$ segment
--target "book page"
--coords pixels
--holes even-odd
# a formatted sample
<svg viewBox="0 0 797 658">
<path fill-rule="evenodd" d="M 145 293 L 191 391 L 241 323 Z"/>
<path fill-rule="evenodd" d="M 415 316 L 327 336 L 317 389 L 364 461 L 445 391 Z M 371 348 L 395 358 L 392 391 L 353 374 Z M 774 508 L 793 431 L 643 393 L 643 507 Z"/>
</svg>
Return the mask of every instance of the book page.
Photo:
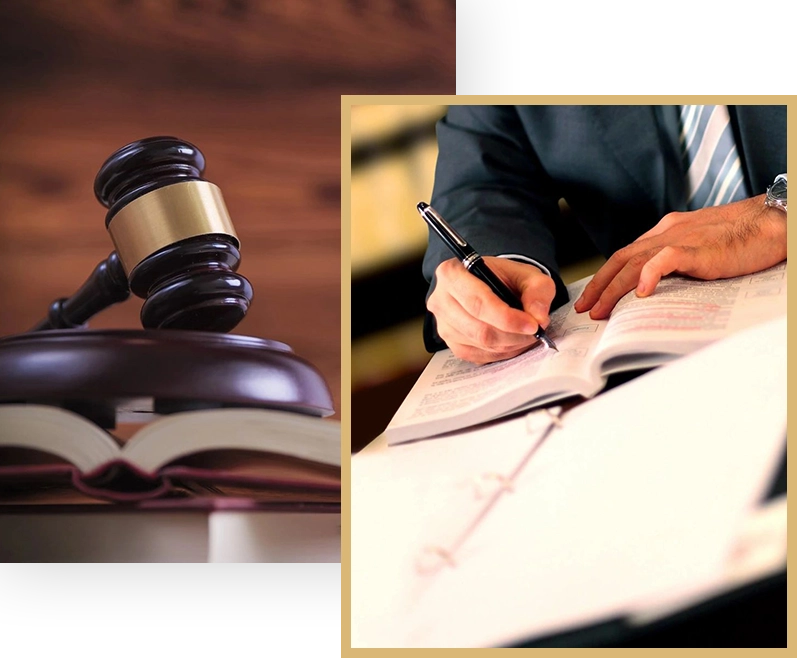
<svg viewBox="0 0 797 658">
<path fill-rule="evenodd" d="M 552 313 L 547 333 L 556 343 L 559 353 L 540 344 L 515 358 L 481 366 L 459 359 L 448 349 L 436 353 L 391 421 L 386 432 L 391 443 L 468 426 L 521 409 L 544 400 L 551 401 L 572 395 L 592 395 L 603 383 L 592 374 L 591 359 L 607 322 L 591 320 L 587 314 L 576 314 L 571 302 Z M 576 299 L 585 284 L 586 279 L 570 289 L 571 299 Z"/>
<path fill-rule="evenodd" d="M 409 494 L 416 481 L 435 473 L 438 480 L 461 473 L 466 462 L 479 474 L 500 447 L 492 445 L 499 428 L 521 440 L 519 420 L 496 424 L 481 446 L 463 441 L 477 432 L 461 434 L 436 459 L 432 453 L 444 440 L 415 443 L 414 465 L 400 462 L 397 453 L 410 445 L 387 449 L 381 463 L 363 461 L 352 469 L 352 641 L 361 646 L 495 646 L 627 614 L 658 599 L 671 603 L 680 595 L 694 595 L 694 584 L 710 582 L 725 572 L 744 520 L 766 490 L 783 452 L 786 422 L 786 318 L 735 335 L 583 403 L 564 415 L 562 426 L 548 437 L 517 478 L 512 493 L 502 496 L 455 556 L 455 564 L 427 577 L 411 569 L 411 560 L 426 543 L 445 539 L 448 526 L 467 523 L 462 508 L 429 488 L 416 498 Z M 368 577 L 376 580 L 378 587 L 365 588 Z"/>
<path fill-rule="evenodd" d="M 290 412 L 264 409 L 227 408 L 190 411 L 165 416 L 141 429 L 125 446 L 122 452 L 123 457 L 146 472 L 154 472 L 166 464 L 184 456 L 212 450 L 253 450 L 278 454 L 327 465 L 340 466 L 340 422 Z"/>
<path fill-rule="evenodd" d="M 636 605 L 637 609 L 629 620 L 634 625 L 644 625 L 659 620 L 714 597 L 785 571 L 787 567 L 787 501 L 785 493 L 779 497 L 765 502 L 745 519 L 740 533 L 735 540 L 723 573 L 713 575 L 706 581 L 696 581 L 688 589 L 672 593 L 668 596 L 657 596 L 648 604 L 642 600 Z"/>
<path fill-rule="evenodd" d="M 0 446 L 26 448 L 56 455 L 73 464 L 82 472 L 87 472 L 104 463 L 120 456 L 119 446 L 109 434 L 82 416 L 64 409 L 42 405 L 26 404 L 0 404 Z"/>
<path fill-rule="evenodd" d="M 737 331 L 785 314 L 786 310 L 786 261 L 761 272 L 728 279 L 705 281 L 678 276 L 664 277 L 650 297 L 638 298 L 633 291 L 621 298 L 611 315 L 601 346 L 601 355 L 613 355 L 635 349 L 682 354 Z"/>
<path fill-rule="evenodd" d="M 460 435 L 388 447 L 384 434 L 351 458 L 351 596 L 352 646 L 401 646 L 404 624 L 429 582 L 417 574 L 426 547 L 448 545 L 500 486 L 498 475 L 510 473 L 539 440 L 539 428 L 523 418 L 514 418 L 499 424 L 479 428 Z"/>
</svg>

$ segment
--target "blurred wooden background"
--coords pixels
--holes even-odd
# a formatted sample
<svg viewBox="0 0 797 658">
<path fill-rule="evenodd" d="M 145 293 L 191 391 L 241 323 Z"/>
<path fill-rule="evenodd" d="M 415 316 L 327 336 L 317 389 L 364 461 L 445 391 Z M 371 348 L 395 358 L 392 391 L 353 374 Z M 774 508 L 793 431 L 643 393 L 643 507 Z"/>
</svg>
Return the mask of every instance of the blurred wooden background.
<svg viewBox="0 0 797 658">
<path fill-rule="evenodd" d="M 25 331 L 39 319 L 53 299 L 71 294 L 112 247 L 104 227 L 104 211 L 91 192 L 95 174 L 106 157 L 127 142 L 153 135 L 175 135 L 197 144 L 207 157 L 206 177 L 221 188 L 242 243 L 242 272 L 255 286 L 253 309 L 235 332 L 284 341 L 323 372 L 340 410 L 340 95 L 358 93 L 455 93 L 455 0 L 394 0 L 369 4 L 363 0 L 292 0 L 281 2 L 234 0 L 33 0 L 0 3 L 0 286 L 0 336 Z M 135 298 L 100 315 L 91 327 L 139 327 L 140 300 Z M 418 28 L 436 36 L 419 47 Z"/>
</svg>

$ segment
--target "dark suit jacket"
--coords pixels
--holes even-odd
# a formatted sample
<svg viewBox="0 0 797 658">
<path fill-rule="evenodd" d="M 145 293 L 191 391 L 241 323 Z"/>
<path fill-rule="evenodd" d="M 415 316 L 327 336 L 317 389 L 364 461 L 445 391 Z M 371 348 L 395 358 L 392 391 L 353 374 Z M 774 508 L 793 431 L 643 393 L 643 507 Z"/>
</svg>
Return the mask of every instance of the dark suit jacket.
<svg viewBox="0 0 797 658">
<path fill-rule="evenodd" d="M 558 199 L 564 198 L 602 254 L 607 257 L 655 225 L 668 212 L 686 210 L 686 175 L 681 162 L 677 106 L 452 106 L 437 127 L 439 153 L 431 203 L 482 255 L 523 254 L 549 267 L 558 286 L 554 308 L 568 299 L 558 271 L 550 225 L 559 218 Z M 728 106 L 748 190 L 752 196 L 764 193 L 777 174 L 786 172 L 786 106 Z M 453 255 L 433 234 L 424 261 L 424 275 L 431 282 L 437 265 Z M 424 339 L 430 352 L 445 346 L 435 333 L 433 320 L 428 313 Z"/>
</svg>

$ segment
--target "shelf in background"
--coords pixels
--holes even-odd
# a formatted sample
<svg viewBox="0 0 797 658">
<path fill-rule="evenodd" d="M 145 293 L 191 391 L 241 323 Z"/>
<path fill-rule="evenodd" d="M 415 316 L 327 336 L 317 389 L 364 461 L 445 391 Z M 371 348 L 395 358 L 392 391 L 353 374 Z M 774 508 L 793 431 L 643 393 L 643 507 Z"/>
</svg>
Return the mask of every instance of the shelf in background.
<svg viewBox="0 0 797 658">
<path fill-rule="evenodd" d="M 426 226 L 415 210 L 416 203 L 431 197 L 437 153 L 435 126 L 437 121 L 445 112 L 446 106 L 378 105 L 352 107 L 351 193 L 351 270 L 353 278 L 360 279 L 413 258 L 425 249 L 428 235 Z"/>
</svg>

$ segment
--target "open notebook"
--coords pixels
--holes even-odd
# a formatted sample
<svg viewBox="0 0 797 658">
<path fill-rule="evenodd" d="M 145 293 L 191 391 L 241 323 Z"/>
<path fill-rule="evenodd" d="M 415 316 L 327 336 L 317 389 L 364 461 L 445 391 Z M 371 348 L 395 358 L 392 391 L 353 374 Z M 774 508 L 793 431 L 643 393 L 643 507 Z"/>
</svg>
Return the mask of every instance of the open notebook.
<svg viewBox="0 0 797 658">
<path fill-rule="evenodd" d="M 506 645 L 617 616 L 651 618 L 717 590 L 725 581 L 747 519 L 761 498 L 785 448 L 786 408 L 786 322 L 784 318 L 743 331 L 572 408 L 558 418 L 543 410 L 427 441 L 388 447 L 383 436 L 352 459 L 351 480 L 352 647 L 448 646 L 461 647 Z"/>
</svg>

